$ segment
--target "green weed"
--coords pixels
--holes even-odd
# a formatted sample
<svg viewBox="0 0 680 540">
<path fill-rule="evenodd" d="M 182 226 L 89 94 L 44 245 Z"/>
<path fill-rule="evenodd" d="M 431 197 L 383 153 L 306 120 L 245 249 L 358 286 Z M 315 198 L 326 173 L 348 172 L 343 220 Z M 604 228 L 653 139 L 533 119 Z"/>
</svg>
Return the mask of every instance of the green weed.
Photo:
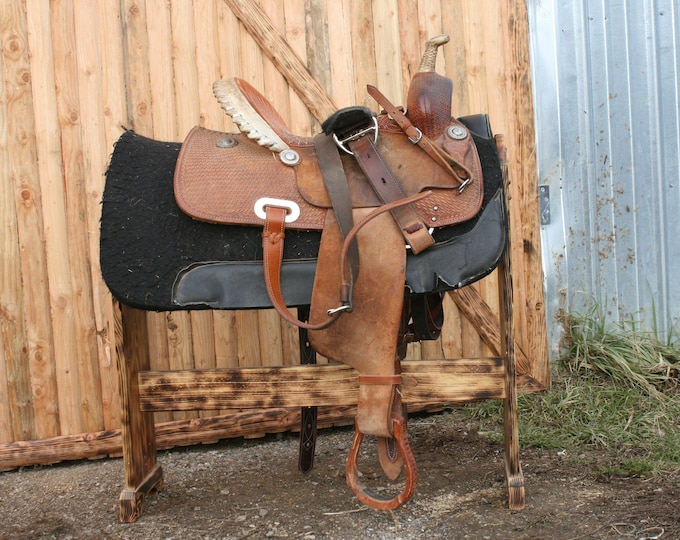
<svg viewBox="0 0 680 540">
<path fill-rule="evenodd" d="M 567 318 L 568 341 L 565 355 L 554 369 L 552 389 L 536 394 L 520 394 L 518 401 L 520 421 L 520 440 L 523 447 L 535 447 L 567 451 L 570 456 L 578 455 L 580 450 L 594 448 L 608 451 L 610 462 L 599 470 L 602 475 L 646 476 L 666 471 L 680 471 L 680 346 L 670 340 L 660 341 L 654 332 L 644 332 L 631 323 L 624 325 L 607 325 L 598 309 L 594 309 L 588 314 Z M 490 401 L 463 407 L 462 414 L 478 424 L 480 434 L 502 441 L 502 402 Z"/>
</svg>

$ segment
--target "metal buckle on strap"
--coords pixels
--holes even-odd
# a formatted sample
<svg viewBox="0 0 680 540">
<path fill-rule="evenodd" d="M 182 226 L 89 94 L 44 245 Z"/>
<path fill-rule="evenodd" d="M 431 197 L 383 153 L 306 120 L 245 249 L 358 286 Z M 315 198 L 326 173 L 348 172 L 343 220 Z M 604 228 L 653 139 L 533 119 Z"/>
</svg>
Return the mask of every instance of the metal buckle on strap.
<svg viewBox="0 0 680 540">
<path fill-rule="evenodd" d="M 379 130 L 378 119 L 373 115 L 372 120 L 373 122 L 371 126 L 361 129 L 342 139 L 339 138 L 336 133 L 332 133 L 333 139 L 338 147 L 349 155 L 355 155 L 350 149 L 345 146 L 345 143 L 351 142 L 367 135 L 372 132 L 374 132 L 373 137 L 373 143 L 377 142 Z"/>
<path fill-rule="evenodd" d="M 347 312 L 351 312 L 352 310 L 352 306 L 348 304 L 343 304 L 335 308 L 331 308 L 327 310 L 327 315 L 330 316 L 347 311 Z"/>
<path fill-rule="evenodd" d="M 411 136 L 408 137 L 410 142 L 414 144 L 418 144 L 422 138 L 423 136 L 422 131 L 418 128 L 414 126 L 413 126 L 416 131 L 418 132 L 418 135 L 416 139 L 409 137 Z"/>
<path fill-rule="evenodd" d="M 433 234 L 434 230 L 433 226 L 428 228 L 428 232 L 431 236 Z M 408 250 L 412 249 L 411 248 L 411 245 L 409 244 L 405 244 L 405 248 Z"/>
</svg>

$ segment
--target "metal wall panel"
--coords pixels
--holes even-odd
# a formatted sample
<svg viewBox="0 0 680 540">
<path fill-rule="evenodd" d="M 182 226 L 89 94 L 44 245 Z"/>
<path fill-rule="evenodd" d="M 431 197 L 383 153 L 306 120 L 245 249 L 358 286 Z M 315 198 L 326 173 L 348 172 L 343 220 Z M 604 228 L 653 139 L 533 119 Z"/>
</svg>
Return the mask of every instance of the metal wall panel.
<svg viewBox="0 0 680 540">
<path fill-rule="evenodd" d="M 556 357 L 562 331 L 559 314 L 584 312 L 594 301 L 605 310 L 608 321 L 635 321 L 668 337 L 680 316 L 680 280 L 673 276 L 672 268 L 680 266 L 680 74 L 680 7 L 676 0 L 527 0 L 530 25 L 530 36 L 540 194 L 546 204 L 542 229 L 547 311 L 551 357 Z"/>
</svg>

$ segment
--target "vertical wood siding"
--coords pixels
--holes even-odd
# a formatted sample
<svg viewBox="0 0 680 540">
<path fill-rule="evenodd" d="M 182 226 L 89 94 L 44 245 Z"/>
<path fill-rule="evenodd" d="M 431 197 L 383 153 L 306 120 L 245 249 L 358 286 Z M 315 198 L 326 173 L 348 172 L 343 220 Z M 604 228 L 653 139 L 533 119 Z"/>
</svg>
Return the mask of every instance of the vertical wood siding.
<svg viewBox="0 0 680 540">
<path fill-rule="evenodd" d="M 160 140 L 181 141 L 194 124 L 228 132 L 235 129 L 212 95 L 212 82 L 235 75 L 246 79 L 270 99 L 294 132 L 312 135 L 319 123 L 237 17 L 229 5 L 233 0 L 130 0 L 93 2 L 85 0 L 5 0 L 0 5 L 0 300 L 0 446 L 119 428 L 116 362 L 120 349 L 120 314 L 103 281 L 98 264 L 100 205 L 108 159 L 116 140 L 126 128 Z M 513 230 L 513 258 L 518 346 L 529 360 L 520 368 L 540 379 L 544 376 L 546 352 L 536 190 L 526 7 L 511 0 L 365 0 L 262 0 L 257 4 L 338 106 L 361 104 L 377 109 L 365 91 L 366 83 L 376 84 L 394 103 L 402 103 L 410 77 L 416 71 L 426 38 L 445 32 L 453 37 L 438 59 L 438 69 L 454 80 L 454 115 L 489 112 L 495 132 L 506 134 L 511 157 Z M 272 311 L 147 313 L 154 368 L 230 367 L 297 363 L 297 333 Z M 441 340 L 412 346 L 410 359 L 489 355 L 489 350 L 474 327 L 460 314 L 453 297 L 446 296 L 446 325 Z M 494 275 L 474 286 L 494 311 L 498 310 Z M 192 418 L 199 413 L 159 413 L 158 422 Z"/>
</svg>

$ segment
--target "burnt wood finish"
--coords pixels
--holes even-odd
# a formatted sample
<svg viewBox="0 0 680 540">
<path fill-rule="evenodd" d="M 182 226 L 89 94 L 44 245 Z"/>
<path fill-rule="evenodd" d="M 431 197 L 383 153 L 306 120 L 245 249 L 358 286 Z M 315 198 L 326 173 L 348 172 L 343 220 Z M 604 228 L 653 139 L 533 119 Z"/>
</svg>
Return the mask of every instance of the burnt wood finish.
<svg viewBox="0 0 680 540">
<path fill-rule="evenodd" d="M 156 457 L 156 443 L 153 414 L 140 410 L 140 389 L 137 383 L 137 376 L 149 368 L 148 337 L 146 322 L 146 314 L 142 311 L 124 308 L 122 314 L 124 340 L 123 347 L 123 354 L 119 363 L 119 386 L 121 394 L 121 431 L 125 472 L 125 487 L 120 496 L 119 501 L 120 521 L 125 522 L 134 521 L 141 515 L 145 496 L 161 491 L 163 483 L 163 474 Z"/>
<path fill-rule="evenodd" d="M 142 411 L 157 412 L 165 410 L 211 410 L 231 408 L 330 406 L 349 406 L 357 403 L 359 385 L 357 371 L 345 365 L 331 364 L 327 365 L 308 365 L 266 368 L 250 368 L 168 371 L 147 371 L 139 374 L 140 407 Z M 504 398 L 506 393 L 503 361 L 499 356 L 475 359 L 423 360 L 402 362 L 404 403 L 441 403 Z"/>
</svg>

